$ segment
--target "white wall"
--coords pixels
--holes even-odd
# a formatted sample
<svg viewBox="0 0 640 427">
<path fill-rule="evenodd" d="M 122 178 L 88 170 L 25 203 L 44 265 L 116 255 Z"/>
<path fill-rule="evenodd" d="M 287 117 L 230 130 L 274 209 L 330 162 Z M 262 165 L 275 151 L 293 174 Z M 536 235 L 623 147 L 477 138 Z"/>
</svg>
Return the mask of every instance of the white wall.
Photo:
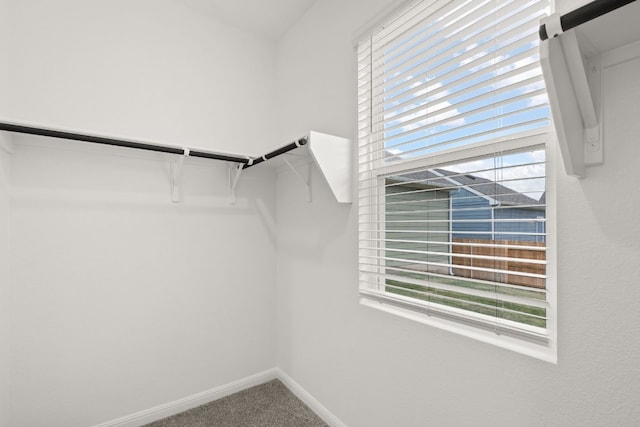
<svg viewBox="0 0 640 427">
<path fill-rule="evenodd" d="M 8 146 L 8 137 L 0 132 L 0 416 L 0 426 L 8 426 L 10 407 L 10 377 L 9 354 L 11 347 L 9 335 L 10 333 L 9 320 L 9 255 L 9 154 L 2 148 Z M 7 0 L 0 0 L 0 117 L 5 111 L 8 106 L 7 93 L 8 82 L 6 77 L 8 60 L 7 26 Z"/>
<path fill-rule="evenodd" d="M 241 178 L 238 205 L 229 207 L 225 165 L 192 159 L 186 165 L 183 204 L 169 203 L 167 159 L 161 155 L 19 137 L 11 161 L 11 211 L 0 173 L 0 215 L 11 216 L 11 277 L 0 284 L 2 304 L 11 307 L 11 364 L 0 359 L 0 375 L 13 372 L 11 402 L 0 387 L 0 426 L 75 426 L 96 424 L 197 393 L 278 365 L 349 426 L 494 425 L 635 425 L 639 418 L 638 324 L 639 226 L 632 216 L 639 208 L 635 195 L 640 153 L 635 103 L 640 87 L 624 85 L 625 79 L 640 72 L 633 61 L 608 74 L 607 161 L 582 182 L 564 176 L 559 162 L 559 364 L 552 365 L 357 305 L 357 213 L 354 206 L 337 205 L 316 170 L 313 177 L 313 203 L 306 203 L 303 187 L 286 173 L 279 176 L 277 193 L 271 172 L 254 168 Z M 170 0 L 87 2 L 79 0 L 10 0 L 10 35 L 9 79 L 0 79 L 0 105 L 11 105 L 10 118 L 250 154 L 260 153 L 311 129 L 352 138 L 356 135 L 354 32 L 394 0 L 320 0 L 276 48 Z M 6 176 L 7 158 L 0 151 L 0 165 Z"/>
<path fill-rule="evenodd" d="M 164 155 L 23 136 L 14 138 L 15 150 L 11 162 L 11 282 L 2 274 L 2 287 L 11 285 L 12 375 L 10 426 L 86 426 L 108 421 L 236 381 L 275 366 L 275 175 L 259 167 L 245 173 L 239 184 L 237 205 L 229 206 L 227 164 L 190 158 L 184 173 L 184 201 L 178 205 L 170 203 L 168 159 Z M 274 138 L 275 45 L 245 34 L 172 0 L 114 1 L 109 2 L 14 0 L 10 2 L 10 118 L 155 140 L 238 153 L 258 154 L 278 145 Z M 5 215 L 6 197 L 0 192 L 0 215 Z"/>
<path fill-rule="evenodd" d="M 590 177 L 582 181 L 566 177 L 558 161 L 559 363 L 554 365 L 360 306 L 357 299 L 357 208 L 337 205 L 318 176 L 314 174 L 314 202 L 306 205 L 299 187 L 284 174 L 278 178 L 278 359 L 280 367 L 350 427 L 438 425 L 517 426 L 572 426 L 637 425 L 640 419 L 639 309 L 640 226 L 635 217 L 640 206 L 636 186 L 640 179 L 638 134 L 637 106 L 640 84 L 625 84 L 627 78 L 638 80 L 640 65 L 627 64 L 609 76 L 606 165 L 588 170 Z M 321 0 L 278 45 L 280 123 L 282 135 L 294 135 L 307 128 L 352 138 L 356 137 L 356 67 L 352 39 L 356 31 L 391 0 Z"/>
<path fill-rule="evenodd" d="M 229 206 L 226 166 L 201 160 L 189 162 L 184 173 L 184 202 L 175 205 L 169 201 L 168 165 L 161 155 L 137 155 L 109 148 L 92 150 L 68 142 L 40 144 L 18 138 L 12 160 L 12 307 L 15 343 L 12 371 L 14 377 L 12 426 L 81 426 L 106 421 L 180 399 L 275 367 L 274 323 L 275 187 L 272 175 L 258 170 L 243 177 L 237 205 Z"/>
<path fill-rule="evenodd" d="M 153 0 L 90 2 L 79 0 L 11 0 L 11 118 L 104 133 L 149 139 L 187 146 L 199 146 L 214 150 L 258 155 L 274 147 L 272 111 L 274 103 L 274 44 L 245 33 L 186 6 L 178 0 Z"/>
<path fill-rule="evenodd" d="M 590 2 L 590 0 L 563 0 L 559 1 L 555 0 L 551 2 L 554 3 L 554 12 L 561 14 L 565 14 L 574 10 Z"/>
<path fill-rule="evenodd" d="M 8 138 L 0 132 L 0 279 L 0 395 L 0 427 L 9 426 L 10 398 L 10 354 L 12 347 L 10 339 L 9 294 L 9 261 L 10 257 L 9 236 L 9 215 L 10 211 L 9 190 L 9 178 L 10 168 L 9 155 L 4 147 L 8 147 Z"/>
<path fill-rule="evenodd" d="M 8 2 L 11 0 L 0 0 L 0 115 L 6 115 L 8 106 L 8 88 L 9 90 L 8 77 L 9 49 L 9 35 Z"/>
</svg>

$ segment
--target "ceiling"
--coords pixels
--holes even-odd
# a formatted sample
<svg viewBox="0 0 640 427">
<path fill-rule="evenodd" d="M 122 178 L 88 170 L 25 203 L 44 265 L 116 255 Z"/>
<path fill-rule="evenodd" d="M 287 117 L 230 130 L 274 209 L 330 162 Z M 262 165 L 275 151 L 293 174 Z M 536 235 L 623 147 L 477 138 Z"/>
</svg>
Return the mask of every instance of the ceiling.
<svg viewBox="0 0 640 427">
<path fill-rule="evenodd" d="M 309 10 L 316 0 L 176 0 L 203 13 L 213 16 L 221 21 L 264 38 L 275 41 L 279 39 Z"/>
</svg>

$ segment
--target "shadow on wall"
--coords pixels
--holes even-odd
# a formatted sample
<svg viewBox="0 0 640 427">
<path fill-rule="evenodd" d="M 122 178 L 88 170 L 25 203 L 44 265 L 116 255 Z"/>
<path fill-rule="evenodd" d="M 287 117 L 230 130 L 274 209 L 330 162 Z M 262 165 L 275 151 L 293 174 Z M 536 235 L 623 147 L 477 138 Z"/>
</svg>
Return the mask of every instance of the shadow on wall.
<svg viewBox="0 0 640 427">
<path fill-rule="evenodd" d="M 308 259 L 316 260 L 329 254 L 343 252 L 335 246 L 347 241 L 353 241 L 347 236 L 358 231 L 355 205 L 351 203 L 337 203 L 333 194 L 315 166 L 313 166 L 310 181 L 312 201 L 307 200 L 306 188 L 299 181 L 292 172 L 284 171 L 278 174 L 278 197 L 279 201 L 278 222 L 286 226 L 280 227 L 278 231 L 278 248 Z"/>
</svg>

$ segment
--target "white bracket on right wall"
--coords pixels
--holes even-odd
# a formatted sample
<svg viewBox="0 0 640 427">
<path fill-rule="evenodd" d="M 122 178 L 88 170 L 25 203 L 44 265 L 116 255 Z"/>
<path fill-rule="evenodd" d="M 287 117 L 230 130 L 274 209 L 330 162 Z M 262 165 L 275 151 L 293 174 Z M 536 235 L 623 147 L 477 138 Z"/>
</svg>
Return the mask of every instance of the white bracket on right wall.
<svg viewBox="0 0 640 427">
<path fill-rule="evenodd" d="M 569 30 L 561 35 L 541 43 L 541 63 L 556 131 L 567 174 L 581 178 L 586 176 L 586 166 L 602 164 L 604 160 L 604 144 L 602 133 L 600 106 L 600 73 L 599 55 L 584 57 L 575 30 Z"/>
<path fill-rule="evenodd" d="M 619 57 L 632 57 L 637 49 L 640 38 L 640 27 L 637 23 L 640 18 L 640 2 L 634 2 L 562 33 L 559 14 L 555 14 L 542 20 L 541 24 L 545 26 L 550 38 L 540 43 L 540 60 L 549 98 L 553 120 L 566 171 L 570 175 L 581 178 L 585 178 L 587 167 L 605 163 L 604 117 L 602 79 L 603 70 L 620 62 Z"/>
</svg>

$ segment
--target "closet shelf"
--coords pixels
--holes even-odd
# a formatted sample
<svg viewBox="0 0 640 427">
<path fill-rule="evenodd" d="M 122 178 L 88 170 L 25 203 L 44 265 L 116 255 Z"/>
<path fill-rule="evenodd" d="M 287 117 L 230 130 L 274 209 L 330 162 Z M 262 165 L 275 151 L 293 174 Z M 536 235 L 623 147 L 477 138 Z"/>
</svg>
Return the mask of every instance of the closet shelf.
<svg viewBox="0 0 640 427">
<path fill-rule="evenodd" d="M 351 143 L 348 139 L 313 131 L 311 131 L 304 137 L 308 142 L 298 150 L 291 151 L 269 163 L 269 167 L 275 168 L 281 171 L 287 169 L 292 170 L 296 176 L 302 180 L 308 191 L 310 200 L 310 183 L 309 179 L 310 165 L 315 164 L 329 186 L 335 198 L 338 203 L 352 203 L 352 166 Z M 299 170 L 302 166 L 308 168 L 303 171 Z"/>
<path fill-rule="evenodd" d="M 172 202 L 179 202 L 183 162 L 186 157 L 197 157 L 234 163 L 229 172 L 229 186 L 232 204 L 235 202 L 235 191 L 241 175 L 245 170 L 265 162 L 277 167 L 283 163 L 274 163 L 274 159 L 279 159 L 293 170 L 304 182 L 307 187 L 310 199 L 310 162 L 315 163 L 330 187 L 337 201 L 341 203 L 351 203 L 351 154 L 350 141 L 343 138 L 311 131 L 305 136 L 261 156 L 255 157 L 220 153 L 165 144 L 160 144 L 128 138 L 119 138 L 85 132 L 4 120 L 0 120 L 0 131 L 33 135 L 92 143 L 165 153 L 177 155 L 171 159 L 171 174 L 170 181 Z M 306 158 L 309 166 L 305 178 L 284 155 L 291 156 L 294 151 L 298 153 L 292 158 Z"/>
<path fill-rule="evenodd" d="M 554 14 L 542 20 L 540 28 L 540 53 L 542 70 L 547 88 L 554 123 L 567 174 L 582 178 L 586 176 L 586 167 L 604 163 L 604 154 L 602 96 L 601 74 L 602 70 L 637 55 L 640 49 L 640 27 L 637 23 L 640 18 L 640 3 L 633 0 L 597 0 L 564 15 Z"/>
</svg>

